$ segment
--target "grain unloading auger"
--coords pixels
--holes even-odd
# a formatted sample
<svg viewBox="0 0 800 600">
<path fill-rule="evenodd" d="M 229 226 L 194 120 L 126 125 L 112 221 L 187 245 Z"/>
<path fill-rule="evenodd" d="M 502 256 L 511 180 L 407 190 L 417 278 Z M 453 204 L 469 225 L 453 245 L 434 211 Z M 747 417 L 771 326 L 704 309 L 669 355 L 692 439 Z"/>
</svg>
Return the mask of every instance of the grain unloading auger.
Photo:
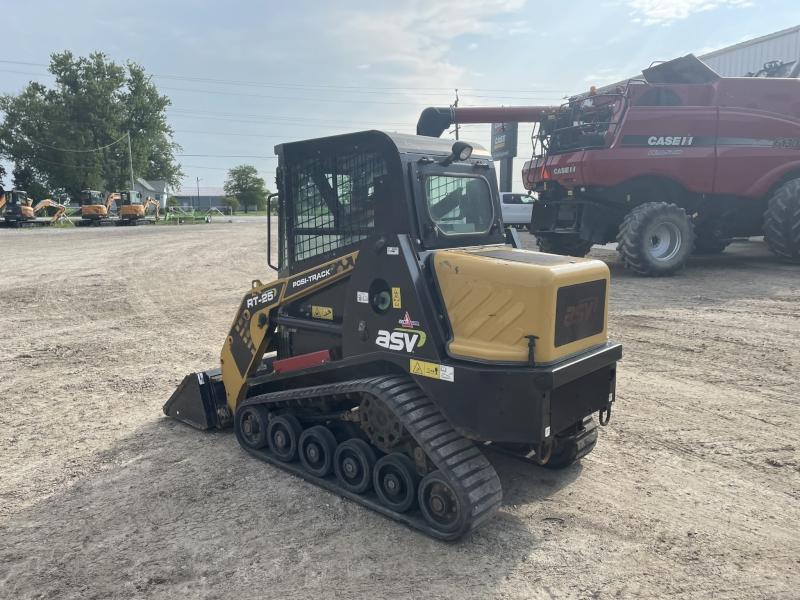
<svg viewBox="0 0 800 600">
<path fill-rule="evenodd" d="M 522 251 L 513 235 L 506 243 L 492 161 L 485 149 L 460 142 L 371 131 L 278 146 L 279 232 L 276 281 L 254 281 L 242 300 L 221 351 L 220 368 L 188 375 L 164 406 L 164 413 L 202 429 L 232 426 L 243 449 L 322 486 L 441 539 L 455 539 L 489 519 L 502 504 L 501 484 L 492 466 L 476 446 L 476 442 L 558 469 L 588 455 L 598 439 L 593 413 L 608 421 L 615 392 L 615 370 L 622 348 L 606 338 L 609 271 L 603 262 Z"/>
</svg>

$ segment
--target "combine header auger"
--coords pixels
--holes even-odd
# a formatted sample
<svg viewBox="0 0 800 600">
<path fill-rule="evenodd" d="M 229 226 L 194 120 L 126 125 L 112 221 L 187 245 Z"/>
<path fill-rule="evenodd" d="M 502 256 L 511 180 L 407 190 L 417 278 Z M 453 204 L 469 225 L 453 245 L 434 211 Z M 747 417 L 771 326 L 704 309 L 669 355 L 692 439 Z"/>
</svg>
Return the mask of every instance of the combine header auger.
<svg viewBox="0 0 800 600">
<path fill-rule="evenodd" d="M 570 98 L 563 106 L 425 109 L 420 118 L 416 133 L 438 137 L 452 123 L 535 122 L 533 159 L 526 163 L 521 177 L 526 189 L 536 193 L 530 228 L 542 251 L 584 257 L 593 245 L 617 241 L 622 261 L 637 274 L 648 276 L 672 275 L 682 269 L 692 254 L 721 253 L 735 238 L 764 235 L 771 251 L 785 261 L 800 264 L 800 86 L 798 62 L 783 77 L 727 78 L 720 76 L 691 54 L 644 70 L 642 78 L 605 93 L 591 92 Z"/>
<path fill-rule="evenodd" d="M 592 414 L 599 411 L 601 424 L 607 423 L 615 396 L 616 366 L 622 347 L 606 338 L 609 271 L 603 262 L 522 251 L 514 234 L 504 234 L 493 164 L 485 149 L 460 142 L 371 131 L 278 146 L 279 239 L 276 281 L 255 281 L 243 298 L 221 350 L 220 368 L 188 375 L 163 407 L 166 414 L 202 429 L 232 426 L 245 451 L 440 539 L 457 539 L 489 519 L 502 504 L 501 484 L 492 466 L 475 444 L 482 443 L 553 468 L 564 468 L 593 450 L 598 434 Z"/>
</svg>

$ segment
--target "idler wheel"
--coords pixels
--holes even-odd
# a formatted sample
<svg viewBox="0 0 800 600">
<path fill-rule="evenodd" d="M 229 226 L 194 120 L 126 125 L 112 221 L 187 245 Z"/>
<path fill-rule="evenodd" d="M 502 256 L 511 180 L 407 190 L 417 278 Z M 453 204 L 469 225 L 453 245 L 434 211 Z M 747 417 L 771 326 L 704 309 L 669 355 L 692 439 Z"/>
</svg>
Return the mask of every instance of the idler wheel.
<svg viewBox="0 0 800 600">
<path fill-rule="evenodd" d="M 454 532 L 462 528 L 465 517 L 463 513 L 461 501 L 448 480 L 438 471 L 433 471 L 424 477 L 419 487 L 419 505 L 425 518 L 431 526 L 444 533 Z"/>
<path fill-rule="evenodd" d="M 251 449 L 259 449 L 268 445 L 268 430 L 269 422 L 267 409 L 262 405 L 253 405 L 243 407 L 236 412 L 235 426 L 238 437 L 242 444 Z"/>
</svg>

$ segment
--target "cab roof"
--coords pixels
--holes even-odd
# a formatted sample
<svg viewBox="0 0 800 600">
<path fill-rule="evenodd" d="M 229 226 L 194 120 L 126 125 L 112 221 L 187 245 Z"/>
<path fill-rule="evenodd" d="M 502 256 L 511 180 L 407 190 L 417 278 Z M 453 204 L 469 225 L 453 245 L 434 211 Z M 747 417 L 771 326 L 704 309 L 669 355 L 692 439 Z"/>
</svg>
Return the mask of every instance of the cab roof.
<svg viewBox="0 0 800 600">
<path fill-rule="evenodd" d="M 375 130 L 368 130 L 359 132 L 287 143 L 275 146 L 276 155 L 282 154 L 286 152 L 307 152 L 314 147 L 323 146 L 329 147 L 338 145 L 345 146 L 379 140 L 391 143 L 399 154 L 409 154 L 447 156 L 451 153 L 454 140 Z M 481 145 L 468 140 L 464 140 L 474 148 L 470 159 L 492 160 L 490 152 Z"/>
</svg>

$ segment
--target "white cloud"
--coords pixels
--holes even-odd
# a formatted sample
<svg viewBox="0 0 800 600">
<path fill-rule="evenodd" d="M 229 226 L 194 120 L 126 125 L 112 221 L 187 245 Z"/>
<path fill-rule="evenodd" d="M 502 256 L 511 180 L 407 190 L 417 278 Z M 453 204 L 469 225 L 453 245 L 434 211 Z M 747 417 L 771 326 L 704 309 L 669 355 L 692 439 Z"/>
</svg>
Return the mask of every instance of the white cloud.
<svg viewBox="0 0 800 600">
<path fill-rule="evenodd" d="M 357 66 L 357 69 L 361 70 L 365 70 L 370 68 L 371 65 L 369 64 L 362 64 Z"/>
<path fill-rule="evenodd" d="M 467 85 L 466 80 L 475 76 L 467 67 L 454 64 L 450 61 L 453 41 L 463 35 L 484 35 L 493 36 L 508 33 L 508 24 L 501 23 L 499 19 L 524 8 L 526 0 L 419 0 L 410 0 L 396 7 L 376 9 L 374 4 L 368 8 L 343 11 L 340 17 L 341 26 L 331 31 L 342 53 L 370 58 L 372 80 L 383 85 L 404 88 L 437 88 L 442 90 L 442 98 L 438 100 L 409 91 L 407 95 L 418 103 L 446 102 L 454 93 L 446 90 Z M 514 21 L 512 27 L 522 30 L 524 22 Z M 472 43 L 469 48 L 476 48 L 478 44 Z"/>
<path fill-rule="evenodd" d="M 677 20 L 687 18 L 693 13 L 711 10 L 724 6 L 742 8 L 752 6 L 753 2 L 746 0 L 629 0 L 628 5 L 634 9 L 634 14 L 638 16 L 633 22 L 640 22 L 639 15 L 644 17 L 644 25 L 665 24 Z"/>
<path fill-rule="evenodd" d="M 468 45 L 468 49 L 473 50 L 478 48 L 478 44 L 473 42 Z"/>
</svg>

